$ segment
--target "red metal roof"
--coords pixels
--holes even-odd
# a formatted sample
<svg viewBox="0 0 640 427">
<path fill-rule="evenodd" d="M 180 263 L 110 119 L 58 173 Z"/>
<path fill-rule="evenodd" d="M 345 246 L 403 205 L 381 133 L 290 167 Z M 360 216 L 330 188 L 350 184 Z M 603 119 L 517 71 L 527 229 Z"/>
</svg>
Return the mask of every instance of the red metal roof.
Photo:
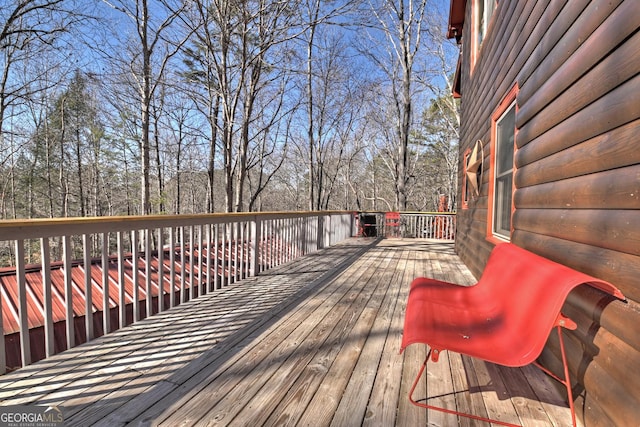
<svg viewBox="0 0 640 427">
<path fill-rule="evenodd" d="M 15 267 L 0 269 L 0 287 L 3 326 L 8 370 L 20 367 L 19 320 L 19 294 Z M 30 332 L 32 361 L 44 358 L 44 294 L 41 264 L 25 266 L 25 273 L 28 325 Z M 228 261 L 219 263 L 217 270 L 218 283 L 237 280 L 239 269 L 247 265 L 249 249 L 246 242 L 232 242 L 217 246 L 217 251 L 213 248 L 203 248 L 203 276 L 206 281 L 206 257 L 211 256 L 209 278 L 213 281 L 215 270 L 215 259 Z M 56 353 L 66 349 L 66 320 L 64 264 L 56 261 L 50 267 L 53 329 Z M 82 261 L 72 261 L 71 268 L 73 317 L 76 345 L 86 341 L 85 318 L 86 310 L 85 271 Z M 90 274 L 92 286 L 91 293 L 94 336 L 103 335 L 102 319 L 104 290 L 102 259 L 94 259 L 91 264 Z M 199 248 L 185 247 L 185 264 L 181 264 L 181 250 L 178 246 L 175 250 L 175 266 L 174 296 L 176 304 L 180 302 L 181 274 L 183 268 L 186 274 L 184 285 L 188 299 L 191 294 L 190 288 L 191 256 L 193 251 L 194 262 L 193 269 L 195 279 L 199 279 Z M 277 239 L 269 239 L 261 242 L 259 265 L 262 270 L 283 262 L 293 254 L 293 247 Z M 110 331 L 119 328 L 119 310 L 114 310 L 119 306 L 118 265 L 118 256 L 111 256 L 107 264 L 108 279 Z M 124 260 L 125 317 L 127 325 L 133 321 L 133 254 L 125 254 Z M 146 317 L 146 261 L 143 252 L 137 258 L 138 293 L 142 317 Z M 168 309 L 171 288 L 170 263 L 170 248 L 165 248 L 163 254 L 162 286 L 165 293 L 163 306 Z M 151 297 L 155 299 L 152 308 L 154 314 L 158 309 L 157 298 L 159 294 L 158 255 L 153 253 L 150 263 Z M 237 259 L 240 246 L 244 259 Z M 194 294 L 199 295 L 199 285 L 195 285 Z"/>
</svg>

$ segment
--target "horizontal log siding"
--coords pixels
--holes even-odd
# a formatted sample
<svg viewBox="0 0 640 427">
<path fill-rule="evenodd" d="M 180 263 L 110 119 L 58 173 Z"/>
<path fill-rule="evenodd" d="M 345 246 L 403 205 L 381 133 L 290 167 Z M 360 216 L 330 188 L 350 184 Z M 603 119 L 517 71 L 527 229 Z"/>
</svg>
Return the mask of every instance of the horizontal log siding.
<svg viewBox="0 0 640 427">
<path fill-rule="evenodd" d="M 640 63 L 637 59 L 640 43 L 639 22 L 640 2 L 633 0 L 595 1 L 582 0 L 530 1 L 499 3 L 474 69 L 470 67 L 471 2 L 467 2 L 463 47 L 459 179 L 462 184 L 464 169 L 462 154 L 480 138 L 484 143 L 484 170 L 480 195 L 458 213 L 456 250 L 475 276 L 480 276 L 492 247 L 486 238 L 491 127 L 491 116 L 504 96 L 514 85 L 518 85 L 516 124 L 518 128 L 514 201 L 513 242 L 534 252 L 576 269 L 615 283 L 629 299 L 628 303 L 612 301 L 599 292 L 586 287 L 580 287 L 570 295 L 564 310 L 579 321 L 579 330 L 567 332 L 570 369 L 578 385 L 577 412 L 587 425 L 634 425 L 640 416 L 640 336 L 635 332 L 640 321 L 640 285 L 637 279 L 640 268 L 640 143 Z M 557 338 L 551 337 L 540 361 L 556 372 L 561 373 Z"/>
</svg>

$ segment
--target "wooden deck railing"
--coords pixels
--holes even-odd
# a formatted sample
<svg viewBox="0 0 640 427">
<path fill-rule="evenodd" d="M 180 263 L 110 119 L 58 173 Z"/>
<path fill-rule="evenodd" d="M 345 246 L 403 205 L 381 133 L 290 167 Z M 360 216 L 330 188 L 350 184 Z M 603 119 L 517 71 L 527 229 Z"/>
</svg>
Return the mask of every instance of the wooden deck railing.
<svg viewBox="0 0 640 427">
<path fill-rule="evenodd" d="M 389 229 L 385 223 L 385 212 L 362 212 L 359 216 L 359 233 L 364 236 L 376 236 L 412 238 L 428 238 L 440 240 L 454 240 L 456 232 L 456 214 L 452 212 L 401 212 L 399 229 Z"/>
<path fill-rule="evenodd" d="M 5 337 L 0 341 L 0 373 L 24 366 L 205 294 L 322 248 L 331 246 L 357 233 L 356 215 L 352 212 L 293 212 L 289 213 L 264 213 L 47 219 L 0 221 L 0 327 Z M 455 214 L 402 213 L 403 237 L 432 238 L 451 241 L 455 235 Z"/>
<path fill-rule="evenodd" d="M 456 232 L 456 217 L 455 213 L 445 212 L 430 213 L 412 212 L 404 212 L 400 214 L 402 231 L 404 237 L 424 238 L 432 238 L 442 240 L 454 240 Z"/>
<path fill-rule="evenodd" d="M 334 244 L 353 235 L 353 214 L 349 212 L 261 213 L 166 216 L 114 217 L 0 221 L 0 252 L 5 268 L 0 268 L 0 328 L 6 337 L 0 341 L 0 372 L 24 366 L 141 319 L 303 255 Z M 5 348 L 5 341 L 13 348 Z"/>
</svg>

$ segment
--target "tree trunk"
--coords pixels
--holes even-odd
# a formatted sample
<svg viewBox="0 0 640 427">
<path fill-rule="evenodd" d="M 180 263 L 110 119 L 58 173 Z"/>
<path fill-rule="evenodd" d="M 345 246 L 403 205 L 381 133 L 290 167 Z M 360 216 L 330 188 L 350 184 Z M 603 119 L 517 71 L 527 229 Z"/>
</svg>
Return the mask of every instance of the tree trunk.
<svg viewBox="0 0 640 427">
<path fill-rule="evenodd" d="M 215 212 L 215 156 L 216 152 L 217 130 L 218 129 L 217 124 L 220 105 L 220 98 L 219 94 L 215 94 L 215 102 L 209 118 L 210 130 L 211 137 L 209 150 L 208 171 L 208 179 L 209 195 L 208 212 L 211 213 Z"/>
<path fill-rule="evenodd" d="M 142 70 L 141 105 L 141 164 L 141 215 L 146 215 L 151 213 L 150 195 L 150 142 L 149 144 L 150 118 L 151 88 L 151 53 L 148 42 L 148 28 L 149 20 L 147 0 L 142 0 L 142 17 L 139 28 L 142 46 L 143 69 Z"/>
</svg>

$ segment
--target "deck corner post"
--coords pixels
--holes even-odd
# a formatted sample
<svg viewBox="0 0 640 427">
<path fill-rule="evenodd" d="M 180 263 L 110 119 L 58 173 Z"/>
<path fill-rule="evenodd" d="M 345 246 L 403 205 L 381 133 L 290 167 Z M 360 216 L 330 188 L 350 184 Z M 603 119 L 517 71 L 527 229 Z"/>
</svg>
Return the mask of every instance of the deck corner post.
<svg viewBox="0 0 640 427">
<path fill-rule="evenodd" d="M 316 239 L 317 243 L 316 249 L 319 250 L 324 248 L 325 246 L 325 216 L 320 213 L 318 213 L 318 218 L 317 235 Z"/>
</svg>

